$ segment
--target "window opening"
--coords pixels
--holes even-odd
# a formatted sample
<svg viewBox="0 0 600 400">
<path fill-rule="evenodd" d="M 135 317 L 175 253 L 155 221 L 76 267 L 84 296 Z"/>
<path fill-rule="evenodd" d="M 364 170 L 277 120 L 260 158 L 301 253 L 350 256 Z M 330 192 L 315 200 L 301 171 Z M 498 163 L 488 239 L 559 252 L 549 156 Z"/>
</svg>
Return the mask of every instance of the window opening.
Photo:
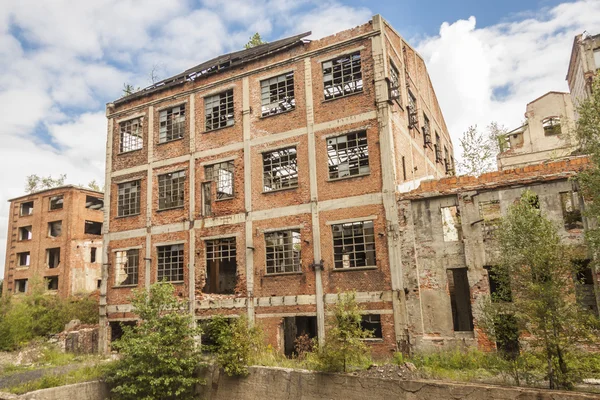
<svg viewBox="0 0 600 400">
<path fill-rule="evenodd" d="M 19 240 L 22 241 L 31 240 L 32 238 L 32 226 L 25 226 L 19 228 Z"/>
<path fill-rule="evenodd" d="M 234 161 L 227 161 L 211 165 L 205 167 L 205 179 L 211 181 L 215 182 L 216 192 L 216 198 L 219 200 L 233 198 L 234 190 Z"/>
<path fill-rule="evenodd" d="M 403 180 L 406 181 L 407 179 L 406 167 L 405 156 L 402 156 L 402 166 Z"/>
<path fill-rule="evenodd" d="M 60 248 L 52 248 L 46 250 L 47 256 L 47 265 L 49 269 L 57 268 L 60 264 Z"/>
<path fill-rule="evenodd" d="M 265 192 L 296 187 L 298 186 L 298 179 L 297 160 L 296 147 L 291 147 L 264 153 L 263 154 L 263 179 Z"/>
<path fill-rule="evenodd" d="M 204 182 L 206 183 L 202 183 L 202 197 L 203 201 L 202 206 L 202 212 L 203 216 L 208 217 L 213 215 L 212 208 L 212 202 L 211 189 L 212 183 L 210 182 Z"/>
<path fill-rule="evenodd" d="M 116 266 L 115 271 L 115 286 L 134 285 L 138 285 L 139 257 L 139 249 L 131 249 L 129 250 L 117 251 L 115 255 L 115 262 Z"/>
<path fill-rule="evenodd" d="M 459 241 L 461 237 L 462 232 L 460 215 L 460 211 L 457 206 L 449 206 L 447 207 L 441 207 L 442 224 L 444 241 L 446 242 Z"/>
<path fill-rule="evenodd" d="M 359 222 L 354 222 L 332 225 L 334 253 L 334 260 L 335 268 L 350 268 L 372 266 L 376 265 L 375 249 L 374 226 L 373 221 L 363 221 Z"/>
<path fill-rule="evenodd" d="M 62 232 L 62 221 L 55 221 L 48 223 L 48 235 L 51 237 L 57 237 L 61 236 Z"/>
<path fill-rule="evenodd" d="M 214 95 L 205 98 L 205 130 L 209 131 L 234 125 L 234 112 L 233 89 Z"/>
<path fill-rule="evenodd" d="M 417 105 L 417 100 L 410 90 L 408 92 L 408 103 L 407 107 L 408 117 L 408 121 L 409 129 L 414 128 L 418 126 Z"/>
<path fill-rule="evenodd" d="M 31 265 L 30 264 L 30 252 L 20 252 L 22 253 L 17 253 L 18 265 L 19 267 L 23 267 Z"/>
<path fill-rule="evenodd" d="M 96 210 L 101 210 L 103 207 L 104 203 L 103 199 L 98 197 L 92 196 L 86 196 L 86 203 L 85 207 L 89 209 Z"/>
<path fill-rule="evenodd" d="M 390 73 L 389 92 L 389 96 L 390 100 L 396 100 L 398 104 L 401 104 L 400 84 L 399 73 L 393 62 L 390 59 Z"/>
<path fill-rule="evenodd" d="M 101 287 L 102 281 L 103 280 L 99 279 L 97 281 L 97 289 L 100 289 Z"/>
<path fill-rule="evenodd" d="M 95 263 L 96 262 L 96 258 L 97 248 L 93 247 L 90 250 L 90 261 L 91 263 Z"/>
<path fill-rule="evenodd" d="M 206 240 L 206 276 L 205 285 L 202 291 L 205 293 L 226 294 L 234 294 L 237 282 L 236 273 L 237 269 L 236 254 L 236 238 L 224 238 L 226 239 L 210 240 Z"/>
<path fill-rule="evenodd" d="M 383 338 L 382 331 L 381 319 L 380 314 L 367 314 L 361 316 L 361 328 L 366 331 L 372 332 L 372 338 L 376 338 L 380 339 Z"/>
<path fill-rule="evenodd" d="M 121 217 L 139 214 L 140 212 L 141 188 L 141 181 L 139 180 L 129 182 L 118 184 L 118 202 L 117 206 L 118 212 L 118 216 Z"/>
<path fill-rule="evenodd" d="M 288 357 L 298 356 L 302 352 L 311 351 L 312 347 L 311 340 L 317 336 L 317 323 L 316 316 L 292 316 L 292 317 L 283 317 L 283 326 L 284 354 Z"/>
<path fill-rule="evenodd" d="M 58 289 L 59 276 L 47 276 L 45 278 L 47 285 L 47 290 L 52 291 L 57 291 Z"/>
<path fill-rule="evenodd" d="M 28 280 L 26 279 L 15 279 L 15 293 L 26 293 L 27 291 L 27 286 Z"/>
<path fill-rule="evenodd" d="M 449 152 L 446 146 L 444 146 L 444 161 L 445 169 L 447 174 L 452 172 L 452 166 L 450 162 L 450 159 Z"/>
<path fill-rule="evenodd" d="M 86 234 L 97 235 L 101 235 L 102 233 L 102 224 L 101 222 L 91 221 L 86 220 L 85 222 L 84 233 Z"/>
<path fill-rule="evenodd" d="M 135 150 L 142 149 L 143 145 L 142 128 L 142 123 L 141 118 L 136 118 L 131 120 L 125 121 L 120 123 L 120 153 L 123 153 Z"/>
<path fill-rule="evenodd" d="M 32 201 L 30 202 L 26 202 L 21 204 L 20 209 L 20 216 L 25 216 L 32 215 L 33 213 L 33 208 L 34 202 Z"/>
<path fill-rule="evenodd" d="M 294 72 L 289 72 L 289 73 L 261 81 L 261 94 L 262 116 L 275 115 L 295 108 L 294 83 Z"/>
<path fill-rule="evenodd" d="M 327 139 L 328 162 L 329 170 L 329 178 L 334 179 L 351 176 L 368 174 L 370 171 L 366 130 L 358 132 Z"/>
<path fill-rule="evenodd" d="M 424 124 L 422 128 L 423 131 L 424 147 L 430 146 L 432 143 L 431 133 L 430 126 L 430 122 L 427 116 L 423 113 L 424 120 Z"/>
<path fill-rule="evenodd" d="M 111 321 L 109 323 L 111 335 L 111 343 L 122 338 L 124 332 L 123 327 L 123 326 L 134 327 L 136 326 L 136 321 Z"/>
<path fill-rule="evenodd" d="M 576 270 L 575 278 L 576 282 L 576 296 L 578 304 L 585 309 L 590 311 L 596 315 L 598 315 L 598 306 L 594 288 L 594 272 L 591 265 L 591 260 L 587 259 L 585 260 L 575 260 L 574 263 Z"/>
<path fill-rule="evenodd" d="M 345 55 L 329 61 L 323 62 L 322 66 L 324 83 L 324 95 L 326 100 L 336 98 L 363 91 L 363 86 L 360 51 L 349 55 Z"/>
<path fill-rule="evenodd" d="M 436 131 L 435 136 L 436 141 L 434 145 L 435 157 L 436 163 L 442 163 L 442 153 L 440 141 L 440 137 L 438 133 Z"/>
<path fill-rule="evenodd" d="M 63 195 L 58 195 L 60 196 L 55 196 L 50 198 L 50 209 L 51 211 L 54 210 L 62 209 L 63 207 Z"/>
<path fill-rule="evenodd" d="M 470 294 L 470 290 L 466 268 L 447 269 L 448 288 L 451 302 L 453 325 L 454 331 L 473 331 L 473 318 L 471 309 Z"/>
<path fill-rule="evenodd" d="M 480 215 L 482 219 L 482 229 L 483 239 L 485 240 L 494 239 L 494 233 L 498 228 L 502 217 L 500 205 L 500 201 L 498 200 L 479 202 Z"/>
<path fill-rule="evenodd" d="M 159 116 L 160 121 L 159 132 L 159 143 L 164 143 L 182 138 L 184 137 L 185 129 L 185 104 L 160 111 Z"/>
<path fill-rule="evenodd" d="M 579 196 L 577 191 L 572 191 L 568 192 L 561 192 L 560 196 L 562 211 L 564 226 L 566 230 L 583 229 L 583 223 L 580 206 L 579 200 Z"/>
<path fill-rule="evenodd" d="M 301 241 L 299 229 L 273 232 L 265 233 L 266 263 L 266 274 L 301 272 Z"/>
<path fill-rule="evenodd" d="M 178 171 L 161 175 L 158 176 L 159 204 L 158 210 L 161 210 L 180 207 L 184 207 L 185 175 L 185 171 Z"/>
<path fill-rule="evenodd" d="M 164 281 L 176 282 L 184 280 L 184 248 L 182 243 L 174 245 L 158 246 L 157 250 L 158 254 L 158 281 Z"/>
<path fill-rule="evenodd" d="M 490 295 L 493 302 L 512 302 L 512 292 L 510 284 L 510 278 L 507 271 L 498 266 L 484 266 L 488 274 L 488 280 L 490 288 Z"/>
<path fill-rule="evenodd" d="M 543 119 L 542 122 L 543 129 L 546 136 L 555 135 L 561 134 L 561 121 L 559 117 L 553 116 L 552 117 L 548 117 Z"/>
</svg>

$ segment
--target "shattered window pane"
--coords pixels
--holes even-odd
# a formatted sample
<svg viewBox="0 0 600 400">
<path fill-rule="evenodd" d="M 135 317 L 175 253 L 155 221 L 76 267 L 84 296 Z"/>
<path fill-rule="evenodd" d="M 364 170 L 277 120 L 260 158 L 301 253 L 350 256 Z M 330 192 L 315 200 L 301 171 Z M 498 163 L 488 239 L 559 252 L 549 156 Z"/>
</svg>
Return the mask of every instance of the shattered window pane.
<svg viewBox="0 0 600 400">
<path fill-rule="evenodd" d="M 322 65 L 324 84 L 324 95 L 326 100 L 332 99 L 363 91 L 363 84 L 361 66 L 361 60 L 360 51 L 349 55 L 345 55 L 329 61 L 323 62 Z"/>
<path fill-rule="evenodd" d="M 441 211 L 443 228 L 443 236 L 445 242 L 458 241 L 460 237 L 461 227 L 460 213 L 457 206 L 450 206 L 448 207 L 441 207 Z"/>
<path fill-rule="evenodd" d="M 301 246 L 300 231 L 295 229 L 266 233 L 265 234 L 266 260 L 266 270 L 267 274 L 296 272 L 301 272 Z"/>
<path fill-rule="evenodd" d="M 143 148 L 142 125 L 141 118 L 136 118 L 131 120 L 125 121 L 120 123 L 120 147 L 119 152 L 122 153 L 137 150 Z"/>
<path fill-rule="evenodd" d="M 560 198 L 561 202 L 564 226 L 566 230 L 583 229 L 583 224 L 579 201 L 578 192 L 574 191 L 575 192 L 560 192 Z"/>
<path fill-rule="evenodd" d="M 231 126 L 234 124 L 234 113 L 233 88 L 224 92 L 211 96 L 205 97 L 205 130 L 208 131 L 220 128 Z"/>
<path fill-rule="evenodd" d="M 55 210 L 62 209 L 63 207 L 63 195 L 58 195 L 60 196 L 54 196 L 50 198 L 50 210 Z"/>
<path fill-rule="evenodd" d="M 389 95 L 390 99 L 396 100 L 400 104 L 401 101 L 400 86 L 399 72 L 391 60 L 390 61 L 390 82 Z"/>
<path fill-rule="evenodd" d="M 132 250 L 121 251 L 117 251 L 115 257 L 115 286 L 130 285 L 137 285 L 138 281 L 139 257 L 139 249 L 130 249 Z"/>
<path fill-rule="evenodd" d="M 20 211 L 20 215 L 23 216 L 33 215 L 33 210 L 34 202 L 32 201 L 30 202 L 26 202 L 21 204 Z"/>
<path fill-rule="evenodd" d="M 135 215 L 140 213 L 141 185 L 140 179 L 135 181 L 123 183 L 118 185 L 118 201 L 117 208 L 119 217 L 126 216 Z"/>
<path fill-rule="evenodd" d="M 480 214 L 482 221 L 482 231 L 484 240 L 488 239 L 492 239 L 494 237 L 494 233 L 497 229 L 500 223 L 502 217 L 499 200 L 495 200 L 491 201 L 479 202 Z"/>
<path fill-rule="evenodd" d="M 366 130 L 358 132 L 327 139 L 328 162 L 329 168 L 329 178 L 333 179 L 357 175 L 370 174 L 368 147 Z"/>
<path fill-rule="evenodd" d="M 51 237 L 56 237 L 61 236 L 62 232 L 62 221 L 56 221 L 48 223 L 48 235 Z"/>
<path fill-rule="evenodd" d="M 261 81 L 261 94 L 262 116 L 272 115 L 291 110 L 295 108 L 294 85 L 294 77 L 293 72 L 289 72 L 289 73 Z"/>
<path fill-rule="evenodd" d="M 158 176 L 159 204 L 158 210 L 162 210 L 171 208 L 184 207 L 185 180 L 185 171 L 176 171 L 178 172 L 169 173 Z"/>
<path fill-rule="evenodd" d="M 179 282 L 184 280 L 184 249 L 183 244 L 177 244 L 175 245 L 157 246 L 158 258 L 157 279 L 160 281 Z"/>
<path fill-rule="evenodd" d="M 234 236 L 231 238 L 226 238 L 206 241 L 206 274 L 205 285 L 202 291 L 205 293 L 230 294 L 234 293 L 237 282 L 236 269 L 237 271 L 236 252 L 236 240 Z"/>
<path fill-rule="evenodd" d="M 182 138 L 184 137 L 185 129 L 185 104 L 184 104 L 165 110 L 160 111 L 159 118 L 160 118 L 159 137 L 159 143 L 163 143 Z"/>
<path fill-rule="evenodd" d="M 276 150 L 271 152 L 263 153 L 263 164 L 264 192 L 282 189 L 298 187 L 298 176 L 297 163 L 296 146 L 284 149 Z"/>
<path fill-rule="evenodd" d="M 216 192 L 217 199 L 226 199 L 233 198 L 234 190 L 234 161 L 227 161 L 211 165 L 205 167 L 205 179 L 211 181 L 215 182 Z"/>
<path fill-rule="evenodd" d="M 333 242 L 334 252 L 334 262 L 335 268 L 348 268 L 372 266 L 376 266 L 375 247 L 374 226 L 373 221 L 362 221 L 332 225 Z"/>
<path fill-rule="evenodd" d="M 543 129 L 546 136 L 555 135 L 561 134 L 561 121 L 559 117 L 553 116 L 552 117 L 548 117 L 543 119 L 542 122 Z"/>
</svg>

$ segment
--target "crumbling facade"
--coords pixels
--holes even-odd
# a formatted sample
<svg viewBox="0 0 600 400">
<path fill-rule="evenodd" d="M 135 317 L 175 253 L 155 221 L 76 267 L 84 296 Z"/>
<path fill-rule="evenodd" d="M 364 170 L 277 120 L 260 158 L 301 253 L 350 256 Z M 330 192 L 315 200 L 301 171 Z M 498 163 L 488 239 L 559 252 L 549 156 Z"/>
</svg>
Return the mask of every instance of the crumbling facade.
<svg viewBox="0 0 600 400">
<path fill-rule="evenodd" d="M 577 151 L 577 140 L 574 133 L 575 125 L 575 116 L 573 104 L 569 93 L 557 92 L 549 92 L 537 99 L 527 104 L 525 116 L 526 120 L 523 125 L 509 132 L 501 143 L 502 151 L 497 158 L 499 170 L 512 169 L 547 161 L 567 158 Z"/>
<path fill-rule="evenodd" d="M 7 240 L 7 246 L 3 293 L 17 295 L 28 293 L 36 279 L 43 285 L 48 293 L 54 293 L 62 297 L 91 292 L 98 289 L 101 278 L 102 250 L 103 193 L 74 186 L 62 186 L 11 199 Z"/>
<path fill-rule="evenodd" d="M 374 353 L 387 354 L 409 343 L 401 257 L 401 235 L 396 192 L 417 188 L 420 181 L 453 174 L 453 147 L 423 60 L 384 19 L 377 15 L 366 24 L 316 41 L 304 40 L 306 33 L 217 58 L 107 105 L 108 130 L 105 210 L 104 219 L 104 267 L 100 299 L 101 349 L 106 351 L 110 338 L 119 335 L 121 322 L 134 321 L 130 300 L 131 290 L 165 280 L 175 284 L 177 295 L 189 301 L 190 311 L 198 321 L 220 314 L 235 316 L 245 313 L 251 322 L 260 322 L 270 344 L 286 353 L 292 352 L 294 338 L 303 333 L 323 339 L 327 305 L 335 302 L 339 292 L 354 291 L 364 310 L 363 326 L 376 331 L 371 343 Z"/>
<path fill-rule="evenodd" d="M 600 67 L 600 35 L 592 35 L 585 32 L 576 36 L 573 43 L 568 70 L 566 78 L 572 98 L 573 104 L 577 107 L 581 101 L 591 96 L 592 82 L 597 71 Z"/>
</svg>

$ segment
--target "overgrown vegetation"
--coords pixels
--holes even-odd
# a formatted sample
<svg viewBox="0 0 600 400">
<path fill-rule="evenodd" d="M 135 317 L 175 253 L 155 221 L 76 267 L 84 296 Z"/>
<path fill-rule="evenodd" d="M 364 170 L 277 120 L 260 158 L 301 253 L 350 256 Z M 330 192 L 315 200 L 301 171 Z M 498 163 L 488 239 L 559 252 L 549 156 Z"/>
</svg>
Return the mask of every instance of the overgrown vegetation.
<svg viewBox="0 0 600 400">
<path fill-rule="evenodd" d="M 255 32 L 250 38 L 247 44 L 244 45 L 245 49 L 249 49 L 256 46 L 268 43 L 265 41 L 263 41 L 259 33 Z"/>
<path fill-rule="evenodd" d="M 61 174 L 58 178 L 54 178 L 50 175 L 46 177 L 35 175 L 37 174 L 33 174 L 26 177 L 25 192 L 29 194 L 42 190 L 62 186 L 67 178 L 67 174 Z"/>
<path fill-rule="evenodd" d="M 497 170 L 497 163 L 496 158 L 499 153 L 505 150 L 506 136 L 506 128 L 493 121 L 483 132 L 479 130 L 477 126 L 471 126 L 463 134 L 459 141 L 462 151 L 462 159 L 458 165 L 458 171 L 460 175 L 469 175 L 478 176 L 484 173 Z"/>
<path fill-rule="evenodd" d="M 84 382 L 100 379 L 105 373 L 108 365 L 97 364 L 95 365 L 85 365 L 81 367 L 63 374 L 49 374 L 35 380 L 30 381 L 8 388 L 8 392 L 20 395 L 21 394 L 37 390 Z"/>
<path fill-rule="evenodd" d="M 174 287 L 167 283 L 156 283 L 151 286 L 149 291 L 142 289 L 133 291 L 132 303 L 140 321 L 136 327 L 123 327 L 124 333 L 122 338 L 112 345 L 121 353 L 121 359 L 112 366 L 107 374 L 106 380 L 112 385 L 111 391 L 116 399 L 193 399 L 195 385 L 202 383 L 195 372 L 200 363 L 200 353 L 194 338 L 199 334 L 198 330 L 192 327 L 192 318 L 187 309 L 187 303 L 177 298 L 174 293 Z"/>
</svg>

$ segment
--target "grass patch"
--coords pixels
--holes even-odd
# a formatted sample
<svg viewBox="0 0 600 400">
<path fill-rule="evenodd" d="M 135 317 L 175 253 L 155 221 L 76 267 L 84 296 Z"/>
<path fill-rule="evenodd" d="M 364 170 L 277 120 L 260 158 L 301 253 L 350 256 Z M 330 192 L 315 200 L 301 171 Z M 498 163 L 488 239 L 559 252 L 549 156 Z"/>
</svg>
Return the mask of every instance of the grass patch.
<svg viewBox="0 0 600 400">
<path fill-rule="evenodd" d="M 49 374 L 38 379 L 8 388 L 7 391 L 11 393 L 19 395 L 33 391 L 72 384 L 96 380 L 101 379 L 104 375 L 108 367 L 108 363 L 81 367 L 64 374 Z"/>
</svg>

